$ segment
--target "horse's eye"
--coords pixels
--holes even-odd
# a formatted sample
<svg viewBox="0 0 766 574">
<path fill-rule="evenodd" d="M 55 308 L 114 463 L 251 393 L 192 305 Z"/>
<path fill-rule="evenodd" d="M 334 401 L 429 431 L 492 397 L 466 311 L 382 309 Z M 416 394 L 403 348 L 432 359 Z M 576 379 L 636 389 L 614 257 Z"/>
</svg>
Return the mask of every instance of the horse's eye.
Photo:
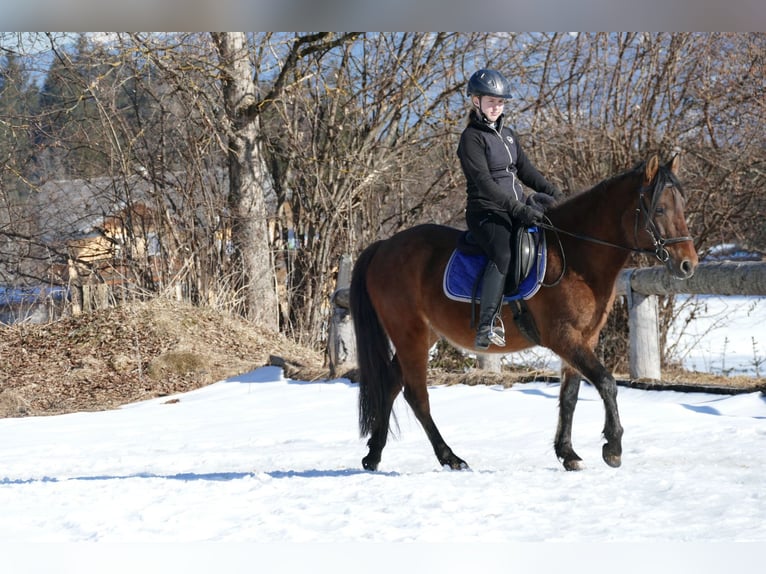
<svg viewBox="0 0 766 574">
<path fill-rule="evenodd" d="M 665 208 L 661 206 L 659 206 L 655 208 L 655 214 L 658 215 L 663 215 L 665 212 Z"/>
</svg>

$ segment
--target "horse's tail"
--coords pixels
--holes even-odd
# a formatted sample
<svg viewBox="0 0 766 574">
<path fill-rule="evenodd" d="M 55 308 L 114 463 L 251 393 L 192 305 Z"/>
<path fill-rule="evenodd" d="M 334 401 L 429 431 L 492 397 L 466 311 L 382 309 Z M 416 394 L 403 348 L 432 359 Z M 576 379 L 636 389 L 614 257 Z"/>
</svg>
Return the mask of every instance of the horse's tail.
<svg viewBox="0 0 766 574">
<path fill-rule="evenodd" d="M 400 373 L 396 362 L 392 358 L 392 352 L 388 337 L 372 303 L 367 289 L 366 276 L 370 263 L 382 242 L 378 241 L 367 247 L 360 255 L 353 269 L 350 287 L 350 308 L 355 331 L 359 386 L 359 423 L 360 435 L 364 437 L 376 430 L 380 422 L 388 419 L 386 412 L 388 401 L 394 385 L 400 384 Z"/>
</svg>

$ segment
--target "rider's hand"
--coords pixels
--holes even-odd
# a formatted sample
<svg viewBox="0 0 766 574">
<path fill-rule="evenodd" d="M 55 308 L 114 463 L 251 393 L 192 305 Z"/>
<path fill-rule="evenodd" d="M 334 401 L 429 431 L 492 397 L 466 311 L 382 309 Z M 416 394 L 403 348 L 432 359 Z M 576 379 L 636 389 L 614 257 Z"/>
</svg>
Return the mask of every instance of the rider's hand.
<svg viewBox="0 0 766 574">
<path fill-rule="evenodd" d="M 544 212 L 532 206 L 524 205 L 519 210 L 516 217 L 520 221 L 525 225 L 530 226 L 535 225 L 542 222 L 544 218 Z"/>
<path fill-rule="evenodd" d="M 526 202 L 528 206 L 535 208 L 544 213 L 556 204 L 556 199 L 552 196 L 545 193 L 534 193 L 528 197 Z"/>
<path fill-rule="evenodd" d="M 564 193 L 557 188 L 558 187 L 552 185 L 550 189 L 550 195 L 554 200 L 556 205 L 565 199 L 565 197 Z"/>
</svg>

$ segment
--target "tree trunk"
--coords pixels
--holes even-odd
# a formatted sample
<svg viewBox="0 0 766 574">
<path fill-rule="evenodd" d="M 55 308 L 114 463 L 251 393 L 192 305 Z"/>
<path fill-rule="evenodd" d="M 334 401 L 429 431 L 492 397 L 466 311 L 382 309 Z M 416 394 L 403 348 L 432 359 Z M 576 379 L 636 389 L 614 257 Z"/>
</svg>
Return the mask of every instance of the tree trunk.
<svg viewBox="0 0 766 574">
<path fill-rule="evenodd" d="M 244 298 L 246 317 L 275 332 L 279 328 L 277 299 L 275 287 L 273 260 L 269 244 L 267 217 L 263 191 L 268 188 L 268 175 L 258 143 L 259 126 L 253 77 L 245 33 L 213 33 L 221 65 L 224 102 L 228 127 L 229 161 L 229 207 L 231 211 L 233 256 Z"/>
</svg>

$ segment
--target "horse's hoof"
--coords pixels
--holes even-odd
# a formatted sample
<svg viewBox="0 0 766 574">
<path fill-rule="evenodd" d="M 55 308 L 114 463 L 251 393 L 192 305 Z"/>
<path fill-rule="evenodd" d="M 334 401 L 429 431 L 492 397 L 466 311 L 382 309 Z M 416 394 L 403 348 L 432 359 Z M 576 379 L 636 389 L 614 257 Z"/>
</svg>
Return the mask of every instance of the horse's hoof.
<svg viewBox="0 0 766 574">
<path fill-rule="evenodd" d="M 442 468 L 450 470 L 470 470 L 470 469 L 467 463 L 461 459 L 455 456 L 454 456 L 442 461 L 441 460 Z"/>
<path fill-rule="evenodd" d="M 442 465 L 442 468 L 446 470 L 470 470 L 468 464 L 463 461 L 459 463 L 446 463 Z"/>
<path fill-rule="evenodd" d="M 584 463 L 581 459 L 574 459 L 570 460 L 565 460 L 563 463 L 564 468 L 568 471 L 577 471 L 584 470 L 586 467 Z"/>
<path fill-rule="evenodd" d="M 609 444 L 604 444 L 602 450 L 602 456 L 605 463 L 609 466 L 613 468 L 617 468 L 621 466 L 621 453 L 609 453 Z"/>
<path fill-rule="evenodd" d="M 621 456 L 617 455 L 618 456 L 608 456 L 604 457 L 604 460 L 607 465 L 613 468 L 617 468 L 621 466 Z"/>
</svg>

